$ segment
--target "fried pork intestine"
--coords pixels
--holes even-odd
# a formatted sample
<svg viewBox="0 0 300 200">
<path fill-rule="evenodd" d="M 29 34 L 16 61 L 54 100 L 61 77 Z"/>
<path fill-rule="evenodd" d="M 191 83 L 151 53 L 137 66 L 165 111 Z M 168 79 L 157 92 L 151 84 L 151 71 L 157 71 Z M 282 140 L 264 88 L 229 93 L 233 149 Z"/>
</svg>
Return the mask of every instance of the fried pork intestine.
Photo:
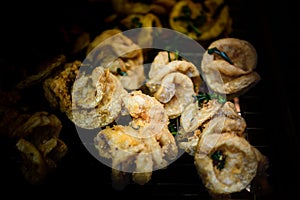
<svg viewBox="0 0 300 200">
<path fill-rule="evenodd" d="M 157 91 L 161 84 L 162 79 L 168 74 L 174 72 L 179 72 L 184 74 L 188 76 L 192 81 L 194 85 L 195 91 L 197 93 L 199 89 L 201 84 L 201 80 L 199 71 L 197 67 L 192 63 L 185 60 L 175 60 L 175 53 L 170 53 L 166 51 L 160 51 L 156 56 L 151 64 L 151 66 L 149 72 L 149 78 L 146 83 L 146 85 L 149 89 L 151 93 L 153 93 Z"/>
<path fill-rule="evenodd" d="M 223 104 L 216 99 L 212 99 L 205 103 L 200 108 L 198 102 L 192 103 L 188 105 L 182 114 L 180 119 L 180 123 L 182 127 L 180 131 L 183 137 L 186 141 L 182 140 L 179 144 L 179 148 L 185 149 L 185 151 L 191 155 L 195 154 L 197 144 L 200 138 L 206 134 L 217 133 L 221 134 L 228 133 L 234 134 L 244 138 L 244 133 L 246 126 L 246 122 L 244 118 L 239 115 L 234 105 L 231 101 L 228 101 Z"/>
<path fill-rule="evenodd" d="M 38 111 L 31 114 L 22 112 L 14 109 L 10 109 L 5 112 L 5 119 L 3 119 L 1 126 L 1 131 L 4 131 L 7 136 L 15 140 L 17 149 L 20 153 L 21 162 L 19 163 L 21 168 L 22 175 L 24 176 L 25 180 L 32 184 L 39 184 L 46 178 L 50 171 L 57 167 L 57 162 L 63 158 L 67 152 L 68 148 L 64 141 L 59 138 L 62 126 L 61 121 L 56 116 L 45 111 Z"/>
<path fill-rule="evenodd" d="M 154 93 L 154 97 L 164 104 L 166 112 L 169 118 L 172 119 L 177 117 L 180 116 L 183 111 L 184 111 L 185 107 L 194 101 L 194 95 L 196 95 L 196 92 L 194 90 L 194 86 L 192 80 L 186 75 L 179 72 L 175 72 L 167 74 L 163 79 L 162 78 L 161 84 L 157 91 Z"/>
<path fill-rule="evenodd" d="M 134 39 L 134 42 L 143 48 L 152 47 L 153 41 L 153 27 L 162 27 L 162 25 L 160 19 L 155 15 L 151 13 L 146 13 L 148 14 L 132 14 L 127 16 L 119 22 L 127 29 L 140 28 L 142 29 L 136 30 L 137 33 Z"/>
<path fill-rule="evenodd" d="M 156 14 L 168 14 L 171 8 L 175 5 L 176 1 L 177 0 L 151 0 L 149 3 L 141 2 L 126 0 L 112 0 L 112 4 L 115 11 L 118 15 L 122 15 L 139 14 L 155 13 Z"/>
<path fill-rule="evenodd" d="M 84 63 L 88 65 L 97 66 L 101 66 L 109 69 L 111 73 L 112 73 L 119 78 L 124 88 L 130 90 L 134 90 L 140 88 L 144 83 L 145 79 L 143 63 L 144 62 L 143 53 L 141 47 L 135 43 L 118 29 L 109 29 L 102 32 L 97 36 L 94 39 L 89 45 L 87 49 L 87 55 Z"/>
<path fill-rule="evenodd" d="M 257 149 L 250 144 L 244 137 L 240 137 L 234 134 L 226 133 L 223 134 L 213 133 L 205 135 L 201 138 L 197 146 L 197 149 L 194 158 L 195 159 L 194 163 L 198 173 L 203 183 L 211 195 L 220 194 L 228 194 L 241 191 L 246 188 L 257 175 L 267 169 L 268 165 L 268 159 Z"/>
<path fill-rule="evenodd" d="M 178 150 L 174 136 L 170 132 L 168 128 L 168 118 L 162 104 L 153 97 L 144 94 L 140 91 L 133 91 L 122 97 L 125 109 L 123 113 L 124 116 L 129 114 L 133 121 L 126 125 L 116 125 L 112 127 L 107 127 L 101 130 L 94 139 L 96 148 L 98 151 L 100 156 L 112 160 L 112 167 L 114 171 L 113 181 L 123 180 L 118 176 L 123 176 L 124 173 L 130 173 L 134 182 L 142 185 L 146 183 L 151 179 L 152 171 L 166 167 L 169 161 L 174 160 L 178 154 Z"/>
<path fill-rule="evenodd" d="M 219 36 L 228 29 L 230 33 L 232 19 L 229 12 L 229 6 L 222 0 L 207 0 L 200 2 L 195 2 L 191 0 L 180 0 L 175 4 L 170 13 L 169 23 L 171 28 L 187 35 L 193 39 L 200 41 L 210 40 Z"/>
<path fill-rule="evenodd" d="M 76 125 L 82 128 L 89 129 L 93 129 L 106 126 L 113 122 L 117 118 L 121 111 L 121 100 L 123 95 L 127 93 L 127 92 L 123 87 L 119 79 L 107 69 L 100 66 L 93 68 L 89 69 L 89 67 L 83 69 L 78 75 L 73 85 L 72 93 L 72 112 L 69 117 Z"/>
<path fill-rule="evenodd" d="M 237 96 L 245 92 L 252 86 L 260 80 L 260 76 L 255 70 L 257 62 L 257 56 L 256 51 L 252 44 L 247 41 L 235 38 L 222 38 L 211 43 L 209 46 L 207 51 L 204 53 L 201 65 L 203 76 L 208 86 L 214 91 L 218 93 L 225 94 L 233 96 Z M 224 52 L 232 62 L 232 64 L 227 61 L 219 55 L 214 53 L 210 54 L 208 53 L 208 49 L 217 48 L 220 52 Z"/>
<path fill-rule="evenodd" d="M 77 75 L 78 75 L 80 66 L 82 65 L 82 61 L 75 61 L 73 62 L 69 62 L 64 65 L 64 69 L 60 71 L 60 72 L 49 77 L 43 82 L 43 85 L 44 95 L 47 100 L 52 108 L 58 109 L 63 113 L 64 113 L 69 117 L 71 116 L 72 112 L 72 98 L 71 93 L 72 87 Z"/>
</svg>

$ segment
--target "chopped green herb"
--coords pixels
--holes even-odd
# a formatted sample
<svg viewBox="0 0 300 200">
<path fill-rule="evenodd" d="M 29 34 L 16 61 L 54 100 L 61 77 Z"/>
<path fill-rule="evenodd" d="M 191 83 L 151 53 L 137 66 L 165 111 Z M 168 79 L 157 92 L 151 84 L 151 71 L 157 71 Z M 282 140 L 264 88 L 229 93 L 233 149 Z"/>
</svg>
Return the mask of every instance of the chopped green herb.
<svg viewBox="0 0 300 200">
<path fill-rule="evenodd" d="M 211 54 L 216 53 L 216 54 L 221 56 L 222 58 L 228 62 L 233 65 L 233 63 L 226 53 L 217 49 L 218 48 L 215 47 L 208 49 L 208 54 Z"/>
<path fill-rule="evenodd" d="M 183 14 L 184 15 L 173 18 L 174 21 L 184 21 L 188 22 L 188 31 L 194 31 L 199 37 L 202 34 L 198 27 L 202 26 L 206 21 L 206 17 L 203 14 L 198 16 L 194 19 L 191 18 L 191 16 L 192 12 L 190 8 L 186 5 L 187 6 L 183 6 L 181 11 Z"/>
<path fill-rule="evenodd" d="M 127 76 L 127 73 L 123 71 L 119 68 L 117 68 L 117 73 L 122 76 Z"/>
<path fill-rule="evenodd" d="M 219 102 L 223 104 L 224 103 L 227 101 L 226 98 L 218 94 L 212 93 L 205 93 L 202 92 L 198 93 L 199 94 L 193 96 L 198 102 L 201 107 L 201 104 L 205 101 L 207 101 L 213 99 L 217 99 L 218 101 Z"/>
<path fill-rule="evenodd" d="M 171 135 L 175 135 L 174 136 L 178 134 L 178 130 L 179 122 L 178 118 L 174 118 L 176 119 L 171 119 L 169 125 L 168 123 L 168 127 L 169 131 L 173 134 Z"/>
<path fill-rule="evenodd" d="M 133 17 L 131 20 L 132 24 L 132 28 L 141 28 L 143 24 L 141 23 L 139 18 L 137 17 Z"/>
<path fill-rule="evenodd" d="M 222 170 L 224 168 L 225 164 L 226 157 L 223 152 L 224 151 L 218 150 L 216 151 L 210 156 L 213 161 L 213 167 L 214 165 L 217 169 Z"/>
</svg>

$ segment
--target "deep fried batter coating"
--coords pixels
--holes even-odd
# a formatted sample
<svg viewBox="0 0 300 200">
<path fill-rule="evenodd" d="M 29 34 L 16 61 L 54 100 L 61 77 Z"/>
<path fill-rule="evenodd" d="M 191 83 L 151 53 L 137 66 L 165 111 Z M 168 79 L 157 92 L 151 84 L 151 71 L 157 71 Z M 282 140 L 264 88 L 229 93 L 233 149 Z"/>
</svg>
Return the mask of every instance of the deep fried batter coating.
<svg viewBox="0 0 300 200">
<path fill-rule="evenodd" d="M 111 73 L 112 73 L 119 78 L 124 88 L 130 90 L 134 90 L 140 88 L 144 83 L 145 79 L 143 63 L 144 61 L 143 52 L 140 46 L 135 43 L 118 29 L 109 29 L 102 32 L 98 35 L 93 40 L 88 47 L 86 59 L 84 60 L 84 64 L 95 66 L 101 66 L 109 69 Z"/>
<path fill-rule="evenodd" d="M 45 80 L 43 84 L 44 95 L 47 100 L 52 108 L 59 109 L 62 113 L 66 113 L 67 117 L 71 115 L 72 105 L 71 99 L 72 101 L 71 93 L 73 84 L 79 72 L 79 69 L 81 65 L 81 61 L 73 61 L 75 62 L 66 63 L 63 70 L 58 73 L 53 75 Z"/>
<path fill-rule="evenodd" d="M 161 84 L 162 79 L 167 75 L 170 73 L 175 72 L 179 72 L 184 74 L 188 76 L 192 81 L 194 85 L 194 89 L 197 93 L 199 89 L 202 82 L 201 80 L 200 73 L 197 67 L 192 63 L 185 60 L 173 60 L 169 61 L 168 54 L 172 57 L 171 58 L 175 55 L 173 54 L 169 54 L 167 51 L 160 51 L 154 59 L 151 65 L 149 72 L 149 78 L 146 83 L 146 85 L 149 89 L 151 93 L 153 93 L 157 91 Z"/>
<path fill-rule="evenodd" d="M 122 96 L 126 94 L 127 92 L 123 87 L 119 79 L 113 74 L 109 70 L 100 66 L 93 69 L 89 75 L 88 71 L 82 70 L 79 74 L 73 86 L 72 95 L 72 111 L 69 115 L 69 118 L 78 126 L 82 128 L 89 129 L 93 129 L 103 127 L 108 125 L 114 121 L 119 115 L 121 111 L 121 102 Z"/>
<path fill-rule="evenodd" d="M 226 133 L 222 134 L 209 134 L 202 137 L 198 144 L 196 153 L 194 158 L 195 160 L 195 165 L 203 183 L 207 189 L 211 194 L 228 194 L 241 191 L 248 186 L 257 174 L 258 169 L 261 159 L 257 157 L 257 153 L 253 146 L 244 138 L 231 133 Z"/>
<path fill-rule="evenodd" d="M 218 93 L 225 94 L 230 98 L 241 95 L 257 83 L 261 78 L 259 74 L 255 70 L 257 62 L 257 55 L 256 50 L 251 43 L 247 41 L 235 38 L 223 38 L 215 41 L 210 44 L 206 52 L 204 53 L 201 65 L 202 74 L 208 86 L 214 91 Z M 209 50 L 214 49 L 212 48 L 217 48 L 219 52 L 225 53 L 232 63 L 222 57 L 216 53 L 209 54 Z"/>
<path fill-rule="evenodd" d="M 184 149 L 188 153 L 193 156 L 194 156 L 198 142 L 202 136 L 213 133 L 217 133 L 221 134 L 228 133 L 234 134 L 243 138 L 246 127 L 246 122 L 244 118 L 239 115 L 233 103 L 230 101 L 225 102 L 224 104 L 220 103 L 216 100 L 210 100 L 201 107 L 199 107 L 198 102 L 190 104 L 185 110 L 182 114 L 180 121 L 182 125 L 182 129 L 181 131 L 182 137 L 186 137 L 187 141 L 180 141 L 179 146 Z"/>
<path fill-rule="evenodd" d="M 112 127 L 107 127 L 100 131 L 95 138 L 95 146 L 98 151 L 100 156 L 112 160 L 112 167 L 114 171 L 113 181 L 124 180 L 121 172 L 131 173 L 133 181 L 141 185 L 142 185 L 150 181 L 152 173 L 152 171 L 166 167 L 169 161 L 171 161 L 175 159 L 178 153 L 177 145 L 173 136 L 168 129 L 168 117 L 166 114 L 162 104 L 153 97 L 144 94 L 140 91 L 133 91 L 123 97 L 124 104 L 126 113 L 124 113 L 125 116 L 129 114 L 132 117 L 132 121 L 127 124 L 121 125 L 115 125 Z M 116 173 L 116 171 L 120 171 L 120 173 Z"/>
<path fill-rule="evenodd" d="M 154 97 L 164 104 L 164 107 L 169 118 L 173 119 L 180 116 L 187 106 L 194 101 L 194 95 L 195 97 L 196 93 L 194 90 L 194 85 L 191 79 L 186 75 L 182 73 L 178 72 L 174 72 L 167 75 L 162 79 L 161 84 L 157 91 L 154 93 Z"/>
</svg>

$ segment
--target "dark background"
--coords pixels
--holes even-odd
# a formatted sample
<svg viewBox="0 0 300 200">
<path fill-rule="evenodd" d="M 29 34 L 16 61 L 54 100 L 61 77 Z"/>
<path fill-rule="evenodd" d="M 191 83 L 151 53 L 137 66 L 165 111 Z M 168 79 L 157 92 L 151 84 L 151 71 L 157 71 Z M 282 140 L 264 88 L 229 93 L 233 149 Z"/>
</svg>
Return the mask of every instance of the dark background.
<svg viewBox="0 0 300 200">
<path fill-rule="evenodd" d="M 263 122 L 267 128 L 271 150 L 272 170 L 272 180 L 273 192 L 269 199 L 290 197 L 297 192 L 299 177 L 299 128 L 297 123 L 299 108 L 299 93 L 298 52 L 298 34 L 297 27 L 298 23 L 295 10 L 296 6 L 290 0 L 277 3 L 273 1 L 247 0 L 240 1 L 232 0 L 228 2 L 240 5 L 236 9 L 241 15 L 235 18 L 241 31 L 232 35 L 249 40 L 256 48 L 258 52 L 258 71 L 262 77 L 259 87 L 259 94 L 263 97 L 260 103 L 263 107 L 264 117 Z M 23 2 L 13 1 L 1 6 L 0 63 L 1 70 L 0 81 L 2 90 L 9 90 L 27 74 L 34 73 L 38 64 L 54 55 L 68 51 L 72 42 L 78 31 L 87 31 L 93 33 L 97 33 L 109 26 L 101 21 L 111 12 L 108 1 L 52 1 L 31 2 L 27 1 Z M 110 170 L 104 166 L 99 169 L 105 171 L 105 175 L 96 175 L 94 171 L 86 172 L 89 168 L 85 168 L 82 162 L 89 161 L 93 163 L 93 159 L 86 154 L 85 161 L 76 157 L 70 158 L 74 166 L 66 165 L 70 168 L 66 179 L 60 183 L 55 183 L 48 187 L 43 187 L 41 191 L 52 195 L 62 191 L 69 195 L 76 194 L 99 195 L 103 198 L 102 194 L 109 194 L 114 193 L 109 186 L 103 184 L 106 180 L 110 180 Z M 4 182 L 13 193 L 22 190 L 23 185 L 5 175 Z M 150 190 L 137 188 L 124 193 L 130 197 L 130 192 L 135 193 L 139 191 L 148 195 Z M 39 192 L 41 188 L 33 189 L 27 186 L 24 194 L 33 195 L 33 193 Z M 82 148 L 73 150 L 79 155 L 86 151 Z M 168 195 L 160 191 L 162 197 Z M 101 183 L 98 189 L 97 180 Z M 5 187 L 0 190 L 8 191 Z M 70 187 L 75 189 L 65 189 Z"/>
</svg>

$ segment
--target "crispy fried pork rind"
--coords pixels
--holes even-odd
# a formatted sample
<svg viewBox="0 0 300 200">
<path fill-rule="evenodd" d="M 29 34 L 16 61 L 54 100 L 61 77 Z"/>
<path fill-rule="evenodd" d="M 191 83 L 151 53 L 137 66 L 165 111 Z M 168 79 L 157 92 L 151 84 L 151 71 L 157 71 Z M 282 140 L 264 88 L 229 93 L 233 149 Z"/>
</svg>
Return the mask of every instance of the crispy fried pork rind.
<svg viewBox="0 0 300 200">
<path fill-rule="evenodd" d="M 211 194 L 228 194 L 241 191 L 248 186 L 257 174 L 259 166 L 262 160 L 257 156 L 257 152 L 245 138 L 230 133 L 216 134 L 209 134 L 202 137 L 198 144 L 196 153 L 194 158 L 197 171 L 204 185 Z"/>
<path fill-rule="evenodd" d="M 119 29 L 108 29 L 99 34 L 88 46 L 86 59 L 84 60 L 84 64 L 94 66 L 101 66 L 109 69 L 111 73 L 112 73 L 119 78 L 124 88 L 130 90 L 134 90 L 140 88 L 144 83 L 145 79 L 143 63 L 144 62 L 143 53 L 142 49 L 128 37 L 123 34 Z"/>
<path fill-rule="evenodd" d="M 32 114 L 28 113 L 23 113 L 15 109 L 10 109 L 6 114 L 3 122 L 8 128 L 1 127 L 1 131 L 5 131 L 6 136 L 16 141 L 16 145 L 17 149 L 20 153 L 21 162 L 20 163 L 21 171 L 24 176 L 25 180 L 32 184 L 38 184 L 44 181 L 50 171 L 56 168 L 59 161 L 66 155 L 68 148 L 64 141 L 59 138 L 62 126 L 61 121 L 56 116 L 45 111 L 37 111 Z"/>
<path fill-rule="evenodd" d="M 244 118 L 240 115 L 238 113 L 234 105 L 231 101 L 226 101 L 224 104 L 219 102 L 215 99 L 205 102 L 200 108 L 198 102 L 193 103 L 186 107 L 184 111 L 181 116 L 180 121 L 182 128 L 180 131 L 181 133 L 181 137 L 186 139 L 182 139 L 179 142 L 179 147 L 185 149 L 186 152 L 191 155 L 194 156 L 196 149 L 197 144 L 200 138 L 206 134 L 217 133 L 221 134 L 228 133 L 234 134 L 241 137 L 244 137 L 246 126 L 246 122 Z"/>
<path fill-rule="evenodd" d="M 72 94 L 72 111 L 68 117 L 78 126 L 82 128 L 89 129 L 93 129 L 103 127 L 108 125 L 114 121 L 119 115 L 121 111 L 121 100 L 123 95 L 127 93 L 127 92 L 123 87 L 119 79 L 113 74 L 109 70 L 100 66 L 95 68 L 93 67 L 82 67 L 73 85 Z"/>
<path fill-rule="evenodd" d="M 146 183 L 151 179 L 152 171 L 166 167 L 168 164 L 176 159 L 179 153 L 175 139 L 168 129 L 168 125 L 169 121 L 162 104 L 153 97 L 144 94 L 140 91 L 134 91 L 123 96 L 124 110 L 123 115 L 133 119 L 125 125 L 115 125 L 111 127 L 107 127 L 101 130 L 94 139 L 95 146 L 101 158 L 105 158 L 109 160 L 106 164 L 118 171 L 123 172 L 130 173 L 134 182 L 142 185 Z M 115 181 L 118 181 L 120 173 L 116 173 Z"/>
<path fill-rule="evenodd" d="M 173 72 L 179 72 L 184 74 L 188 76 L 192 81 L 194 85 L 194 89 L 197 93 L 199 89 L 202 81 L 200 75 L 200 73 L 197 67 L 191 62 L 189 62 L 185 60 L 172 60 L 170 61 L 168 57 L 169 53 L 166 51 L 160 51 L 154 59 L 151 65 L 149 72 L 149 78 L 146 83 L 146 85 L 149 89 L 151 93 L 153 93 L 157 91 L 161 84 L 161 82 L 165 76 Z M 175 54 L 172 55 L 171 53 L 171 59 L 174 55 Z"/>
<path fill-rule="evenodd" d="M 64 65 L 64 69 L 48 78 L 43 82 L 43 85 L 44 95 L 50 105 L 50 107 L 60 110 L 61 112 L 66 114 L 67 116 L 71 116 L 72 104 L 72 100 L 71 93 L 72 87 L 78 73 L 79 73 L 79 69 L 81 65 L 81 61 L 76 61 L 72 62 L 69 62 Z"/>
<path fill-rule="evenodd" d="M 241 39 L 233 38 L 223 38 L 215 41 L 210 44 L 206 52 L 204 53 L 201 65 L 202 74 L 205 81 L 208 86 L 214 91 L 221 94 L 226 94 L 229 99 L 240 95 L 246 92 L 258 82 L 261 78 L 259 74 L 255 70 L 257 62 L 257 55 L 256 50 L 250 42 Z M 213 48 L 217 48 L 221 52 L 225 53 L 232 63 L 229 62 L 216 53 L 209 54 L 208 51 Z"/>
<path fill-rule="evenodd" d="M 225 2 L 224 0 L 206 0 L 201 2 L 195 2 L 191 0 L 181 0 L 176 3 L 172 9 L 170 13 L 169 23 L 171 28 L 187 35 L 193 39 L 199 41 L 205 41 L 213 39 L 218 37 L 224 32 L 231 29 L 231 21 L 232 21 L 229 10 L 229 6 Z"/>
<path fill-rule="evenodd" d="M 172 72 L 174 73 L 167 74 L 162 80 L 160 86 L 156 92 L 154 93 L 154 97 L 164 104 L 164 107 L 169 118 L 173 119 L 180 116 L 185 109 L 187 105 L 188 105 L 194 101 L 194 97 L 196 93 L 194 89 L 194 85 L 191 79 L 186 75 L 182 73 L 178 72 Z"/>
</svg>

